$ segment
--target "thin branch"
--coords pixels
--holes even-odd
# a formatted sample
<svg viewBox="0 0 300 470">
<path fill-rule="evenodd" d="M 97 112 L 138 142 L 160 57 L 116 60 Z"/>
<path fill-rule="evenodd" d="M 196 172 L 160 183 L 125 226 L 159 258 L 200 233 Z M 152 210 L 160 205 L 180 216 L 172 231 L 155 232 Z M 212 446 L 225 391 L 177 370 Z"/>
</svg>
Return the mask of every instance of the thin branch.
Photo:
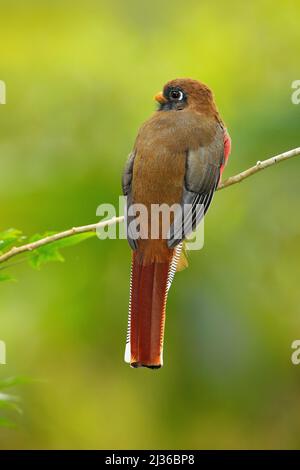
<svg viewBox="0 0 300 470">
<path fill-rule="evenodd" d="M 220 190 L 240 182 L 256 173 L 265 169 L 273 165 L 300 155 L 300 147 L 294 149 L 262 161 L 258 161 L 255 166 L 252 167 L 236 175 L 231 177 L 226 180 L 220 185 L 218 189 Z"/>
<path fill-rule="evenodd" d="M 74 227 L 68 230 L 51 235 L 34 242 L 19 246 L 20 247 L 15 247 L 0 256 L 0 264 L 5 262 L 9 259 L 25 252 L 31 252 L 45 245 L 55 242 L 59 240 L 79 234 L 89 232 L 94 232 L 99 228 L 105 227 L 123 222 L 125 216 L 121 216 L 117 217 L 114 217 L 108 220 L 93 224 L 78 227 Z M 251 176 L 275 164 L 292 158 L 300 155 L 300 147 L 294 149 L 263 161 L 258 161 L 256 165 L 238 174 L 227 179 L 219 186 L 218 191 L 238 183 Z"/>
</svg>

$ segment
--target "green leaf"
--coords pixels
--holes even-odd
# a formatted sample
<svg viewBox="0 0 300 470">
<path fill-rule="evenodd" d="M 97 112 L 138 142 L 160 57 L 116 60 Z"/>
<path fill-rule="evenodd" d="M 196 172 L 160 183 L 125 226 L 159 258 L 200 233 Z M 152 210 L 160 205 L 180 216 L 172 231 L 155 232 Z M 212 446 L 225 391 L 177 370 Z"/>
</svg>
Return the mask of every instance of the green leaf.
<svg viewBox="0 0 300 470">
<path fill-rule="evenodd" d="M 18 397 L 12 395 L 0 393 L 0 409 L 11 410 L 16 412 L 20 414 L 22 414 L 22 410 L 19 405 L 18 402 L 20 401 Z"/>
<path fill-rule="evenodd" d="M 15 427 L 14 421 L 2 415 L 2 412 L 9 414 L 9 415 L 19 413 L 17 414 L 22 414 L 22 409 L 20 406 L 20 398 L 14 394 L 3 392 L 3 390 L 11 388 L 21 384 L 29 383 L 33 381 L 32 379 L 25 377 L 18 376 L 20 377 L 10 377 L 0 380 L 0 408 L 1 412 L 0 421 L 0 427 Z"/>
<path fill-rule="evenodd" d="M 0 232 L 0 253 L 2 253 L 6 251 L 12 247 L 16 245 L 18 245 L 24 241 L 25 237 L 23 236 L 21 231 L 13 228 L 10 228 L 10 229 Z"/>
<path fill-rule="evenodd" d="M 32 253 L 28 258 L 29 263 L 33 268 L 38 269 L 39 269 L 42 264 L 53 261 L 58 261 L 63 262 L 64 258 L 56 247 L 52 245 L 47 245 L 43 247 L 41 247 L 33 252 Z"/>
<path fill-rule="evenodd" d="M 89 238 L 96 236 L 96 232 L 85 232 L 87 233 L 78 234 L 59 240 L 57 242 L 53 242 L 57 245 L 58 248 L 62 248 L 76 245 Z"/>
<path fill-rule="evenodd" d="M 16 280 L 13 277 L 7 274 L 1 273 L 0 271 L 0 282 L 5 281 L 11 281 Z"/>
<path fill-rule="evenodd" d="M 12 376 L 14 377 L 10 377 L 3 379 L 0 380 L 0 390 L 2 390 L 20 385 L 30 383 L 34 380 L 27 377 L 17 376 Z"/>
<path fill-rule="evenodd" d="M 86 232 L 88 233 L 76 234 L 53 242 L 42 246 L 28 254 L 27 257 L 29 263 L 33 268 L 38 269 L 44 264 L 49 262 L 56 261 L 63 262 L 64 258 L 60 250 L 63 248 L 76 245 L 83 241 L 96 235 L 96 232 Z M 13 246 L 18 246 L 23 243 L 25 238 L 22 234 L 22 232 L 16 229 L 9 229 L 0 233 L 0 254 L 8 250 Z M 52 232 L 46 232 L 42 234 L 36 234 L 29 238 L 27 242 L 32 243 L 49 236 L 55 235 L 57 232 L 50 231 Z M 10 275 L 0 273 L 0 282 L 3 281 L 14 280 Z"/>
<path fill-rule="evenodd" d="M 66 247 L 75 245 L 88 238 L 96 234 L 92 233 L 85 233 L 62 239 L 43 246 L 33 251 L 28 257 L 29 264 L 35 269 L 39 269 L 41 265 L 52 261 L 56 261 L 63 262 L 64 258 L 60 251 L 61 249 Z M 43 234 L 37 234 L 30 238 L 29 242 L 31 243 L 39 240 L 48 236 L 54 235 L 57 232 L 47 232 Z"/>
<path fill-rule="evenodd" d="M 12 421 L 4 417 L 1 417 L 0 415 L 0 427 L 15 428 L 16 426 L 16 424 Z"/>
</svg>

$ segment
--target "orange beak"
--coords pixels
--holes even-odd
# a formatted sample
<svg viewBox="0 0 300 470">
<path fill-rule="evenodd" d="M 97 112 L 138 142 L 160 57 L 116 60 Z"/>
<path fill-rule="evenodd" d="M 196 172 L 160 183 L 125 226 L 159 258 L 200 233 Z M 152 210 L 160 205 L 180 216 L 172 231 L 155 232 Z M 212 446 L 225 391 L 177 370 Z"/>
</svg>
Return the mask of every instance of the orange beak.
<svg viewBox="0 0 300 470">
<path fill-rule="evenodd" d="M 167 102 L 167 100 L 164 96 L 162 92 L 157 93 L 154 97 L 154 98 L 158 103 L 163 104 Z"/>
</svg>

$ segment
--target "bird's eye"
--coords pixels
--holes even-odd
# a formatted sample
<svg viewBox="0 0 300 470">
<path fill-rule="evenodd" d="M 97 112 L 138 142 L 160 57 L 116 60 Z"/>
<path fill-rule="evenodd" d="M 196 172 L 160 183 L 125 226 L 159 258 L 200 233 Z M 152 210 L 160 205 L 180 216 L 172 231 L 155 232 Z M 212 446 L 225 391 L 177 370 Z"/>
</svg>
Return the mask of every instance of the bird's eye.
<svg viewBox="0 0 300 470">
<path fill-rule="evenodd" d="M 169 95 L 171 100 L 177 100 L 179 101 L 183 99 L 183 93 L 179 90 L 171 90 L 170 95 Z"/>
</svg>

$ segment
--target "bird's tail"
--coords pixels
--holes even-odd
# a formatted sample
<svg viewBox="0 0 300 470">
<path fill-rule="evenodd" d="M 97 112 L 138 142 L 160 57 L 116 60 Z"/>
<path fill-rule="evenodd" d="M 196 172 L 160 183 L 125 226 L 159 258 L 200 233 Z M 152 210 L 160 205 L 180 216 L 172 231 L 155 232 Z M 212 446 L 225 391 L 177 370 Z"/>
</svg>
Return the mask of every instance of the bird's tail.
<svg viewBox="0 0 300 470">
<path fill-rule="evenodd" d="M 160 368 L 163 364 L 163 347 L 167 294 L 175 273 L 181 251 L 181 245 L 175 249 L 173 257 L 170 261 L 162 262 L 153 262 L 147 265 L 142 264 L 136 252 L 133 252 L 131 273 L 128 327 L 126 342 L 125 359 L 132 367 L 137 367 Z"/>
</svg>

